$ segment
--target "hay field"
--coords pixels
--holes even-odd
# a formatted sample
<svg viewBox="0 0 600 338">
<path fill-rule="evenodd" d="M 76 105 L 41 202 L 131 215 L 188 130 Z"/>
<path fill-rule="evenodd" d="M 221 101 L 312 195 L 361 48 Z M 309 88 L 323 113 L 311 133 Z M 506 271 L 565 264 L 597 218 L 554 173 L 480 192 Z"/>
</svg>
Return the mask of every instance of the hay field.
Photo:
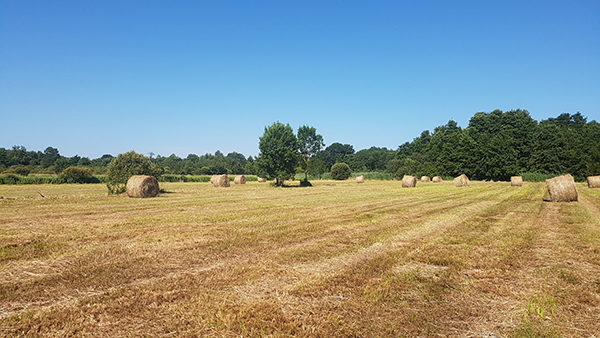
<svg viewBox="0 0 600 338">
<path fill-rule="evenodd" d="M 122 196 L 107 196 L 104 185 L 0 186 L 0 336 L 223 337 L 397 337 L 401 336 L 590 337 L 600 332 L 600 189 L 589 189 L 583 184 L 577 184 L 581 200 L 574 203 L 543 203 L 544 183 L 525 183 L 523 187 L 511 187 L 509 182 L 497 183 L 471 182 L 471 188 L 455 188 L 453 182 L 419 183 L 416 188 L 402 189 L 400 181 L 366 181 L 363 185 L 352 182 L 314 181 L 312 188 L 273 188 L 264 183 L 253 182 L 216 189 L 209 183 L 161 183 L 167 192 L 154 199 L 132 199 Z"/>
</svg>

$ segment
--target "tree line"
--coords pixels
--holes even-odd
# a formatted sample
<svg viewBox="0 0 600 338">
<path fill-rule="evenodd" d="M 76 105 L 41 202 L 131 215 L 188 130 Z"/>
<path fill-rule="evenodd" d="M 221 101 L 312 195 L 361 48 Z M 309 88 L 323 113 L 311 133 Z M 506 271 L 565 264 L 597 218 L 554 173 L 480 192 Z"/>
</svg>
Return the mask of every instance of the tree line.
<svg viewBox="0 0 600 338">
<path fill-rule="evenodd" d="M 425 130 L 411 142 L 407 142 L 394 149 L 373 147 L 356 151 L 352 145 L 335 142 L 326 147 L 322 136 L 317 134 L 315 127 L 301 126 L 296 134 L 287 126 L 278 122 L 267 128 L 261 140 L 266 136 L 269 129 L 277 125 L 270 137 L 277 139 L 282 132 L 294 142 L 295 156 L 287 159 L 286 165 L 295 172 L 319 176 L 330 171 L 335 163 L 346 163 L 353 172 L 384 172 L 393 173 L 400 177 L 405 174 L 450 177 L 464 174 L 475 180 L 509 180 L 511 176 L 524 173 L 559 174 L 570 173 L 578 179 L 593 175 L 600 175 L 600 123 L 588 120 L 580 112 L 573 114 L 566 113 L 539 122 L 533 119 L 526 110 L 518 109 L 504 112 L 500 110 L 477 113 L 471 118 L 467 127 L 462 129 L 454 120 L 431 131 Z M 236 152 L 224 154 L 217 150 L 214 154 L 195 155 L 190 153 L 185 159 L 173 154 L 169 156 L 155 156 L 152 152 L 147 156 L 162 174 L 188 175 L 241 174 L 257 174 L 269 165 L 268 161 L 260 164 L 266 153 L 258 144 L 262 152 L 255 158 Z M 96 174 L 105 174 L 109 165 L 116 157 L 109 154 L 93 159 L 76 155 L 72 157 L 62 156 L 57 148 L 48 147 L 43 151 L 28 151 L 24 146 L 13 146 L 11 149 L 0 148 L 0 172 L 26 175 L 30 173 L 54 173 L 59 174 L 69 167 L 88 167 Z"/>
<path fill-rule="evenodd" d="M 438 176 L 457 176 L 463 173 L 474 180 L 509 180 L 511 176 L 524 173 L 563 174 L 569 173 L 581 181 L 587 176 L 600 175 L 600 124 L 595 121 L 589 121 L 579 112 L 574 114 L 564 113 L 555 118 L 551 118 L 538 122 L 532 118 L 526 110 L 519 109 L 505 112 L 495 110 L 489 113 L 478 112 L 474 115 L 466 128 L 459 127 L 456 122 L 451 120 L 445 125 L 435 128 L 433 133 L 425 131 L 411 142 L 404 143 L 398 148 L 396 160 L 388 162 L 388 170 L 403 174 Z"/>
</svg>

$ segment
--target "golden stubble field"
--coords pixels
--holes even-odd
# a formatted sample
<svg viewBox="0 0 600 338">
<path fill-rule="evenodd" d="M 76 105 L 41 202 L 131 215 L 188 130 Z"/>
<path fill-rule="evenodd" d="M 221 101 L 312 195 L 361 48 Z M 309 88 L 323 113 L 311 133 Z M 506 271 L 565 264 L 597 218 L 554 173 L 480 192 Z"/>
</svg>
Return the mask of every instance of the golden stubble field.
<svg viewBox="0 0 600 338">
<path fill-rule="evenodd" d="M 413 189 L 402 188 L 399 181 L 350 182 L 315 181 L 312 188 L 274 188 L 265 183 L 251 182 L 226 188 L 214 188 L 208 183 L 162 183 L 166 193 L 155 199 L 132 199 L 122 196 L 107 196 L 104 185 L 0 186 L 0 336 L 58 336 L 152 337 L 156 336 L 209 337 L 400 337 L 456 336 L 515 337 L 600 337 L 600 191 L 578 183 L 579 203 L 543 203 L 544 183 L 527 183 L 521 188 L 505 183 L 471 182 L 470 188 L 455 188 L 452 182 L 420 183 Z"/>
</svg>

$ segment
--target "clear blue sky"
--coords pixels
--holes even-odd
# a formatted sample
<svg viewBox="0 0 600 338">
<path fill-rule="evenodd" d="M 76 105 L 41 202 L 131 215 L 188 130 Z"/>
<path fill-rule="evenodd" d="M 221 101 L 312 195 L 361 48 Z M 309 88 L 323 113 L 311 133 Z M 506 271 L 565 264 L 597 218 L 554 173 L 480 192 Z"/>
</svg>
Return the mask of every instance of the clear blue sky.
<svg viewBox="0 0 600 338">
<path fill-rule="evenodd" d="M 72 1 L 0 0 L 0 147 L 24 146 L 29 150 L 43 150 L 48 146 L 57 147 L 62 155 L 96 158 L 106 153 L 114 155 L 131 150 L 168 156 L 235 151 L 254 156 L 258 153 L 258 141 L 266 126 L 278 121 L 291 124 L 294 130 L 305 124 L 316 127 L 328 145 L 334 142 L 351 143 L 358 150 L 373 146 L 393 148 L 453 119 L 465 128 L 471 116 L 480 111 L 527 109 L 536 120 L 579 111 L 590 120 L 600 120 L 600 1 L 170 1 Z"/>
</svg>

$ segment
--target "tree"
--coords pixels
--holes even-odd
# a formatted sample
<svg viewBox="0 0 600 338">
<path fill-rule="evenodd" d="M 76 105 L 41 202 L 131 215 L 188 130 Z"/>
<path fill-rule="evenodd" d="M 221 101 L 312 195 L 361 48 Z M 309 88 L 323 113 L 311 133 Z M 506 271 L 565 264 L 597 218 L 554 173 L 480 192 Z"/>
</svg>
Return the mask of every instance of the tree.
<svg viewBox="0 0 600 338">
<path fill-rule="evenodd" d="M 91 160 L 87 157 L 81 157 L 77 164 L 77 166 L 90 166 L 91 164 Z"/>
<path fill-rule="evenodd" d="M 41 161 L 42 166 L 46 168 L 53 165 L 56 160 L 60 158 L 59 149 L 48 146 L 44 151 Z"/>
<path fill-rule="evenodd" d="M 348 162 L 352 170 L 357 171 L 367 170 L 368 171 L 377 171 L 384 170 L 388 162 L 393 159 L 396 155 L 396 151 L 390 150 L 386 148 L 370 147 L 372 148 L 361 150 L 355 153 L 350 162 Z"/>
<path fill-rule="evenodd" d="M 149 158 L 134 151 L 131 151 L 126 153 L 120 154 L 115 158 L 111 162 L 108 166 L 107 173 L 107 186 L 109 190 L 109 194 L 117 193 L 121 193 L 125 191 L 125 184 L 130 177 L 134 175 L 147 175 L 157 177 L 161 175 L 161 170 L 154 165 Z"/>
<path fill-rule="evenodd" d="M 301 156 L 302 162 L 302 167 L 304 171 L 305 175 L 305 181 L 308 181 L 309 162 L 324 146 L 323 137 L 316 133 L 316 128 L 305 125 L 300 127 L 299 128 L 297 134 L 299 145 L 299 152 Z"/>
<path fill-rule="evenodd" d="M 331 175 L 333 179 L 338 180 L 344 180 L 348 179 L 351 175 L 351 170 L 349 166 L 345 163 L 335 163 L 331 168 Z"/>
<path fill-rule="evenodd" d="M 96 179 L 94 179 L 92 169 L 84 167 L 71 166 L 63 170 L 59 177 L 66 179 L 68 183 L 85 183 L 100 182 Z"/>
<path fill-rule="evenodd" d="M 91 160 L 91 165 L 94 166 L 99 167 L 103 167 L 107 166 L 111 163 L 114 158 L 115 157 L 109 154 L 105 154 L 101 157 L 96 159 Z"/>
<path fill-rule="evenodd" d="M 336 142 L 333 143 L 324 150 L 319 152 L 316 156 L 324 162 L 328 170 L 336 163 L 344 161 L 347 156 L 354 154 L 355 151 L 352 145 L 348 144 L 343 144 Z"/>
<path fill-rule="evenodd" d="M 257 167 L 259 176 L 269 179 L 277 179 L 277 185 L 282 185 L 284 180 L 291 178 L 295 175 L 295 168 L 298 161 L 298 141 L 290 125 L 285 125 L 279 122 L 275 122 L 270 126 L 265 128 L 264 134 L 259 140 L 259 148 L 260 152 L 256 160 Z"/>
<path fill-rule="evenodd" d="M 320 178 L 321 178 L 322 174 L 323 174 L 327 171 L 324 162 L 318 158 L 314 158 L 309 161 L 308 166 L 308 173 L 312 175 L 314 175 Z"/>
<path fill-rule="evenodd" d="M 71 166 L 71 161 L 69 158 L 63 157 L 59 157 L 54 163 L 54 171 L 58 174 L 59 174 L 65 169 L 70 166 Z"/>
</svg>

